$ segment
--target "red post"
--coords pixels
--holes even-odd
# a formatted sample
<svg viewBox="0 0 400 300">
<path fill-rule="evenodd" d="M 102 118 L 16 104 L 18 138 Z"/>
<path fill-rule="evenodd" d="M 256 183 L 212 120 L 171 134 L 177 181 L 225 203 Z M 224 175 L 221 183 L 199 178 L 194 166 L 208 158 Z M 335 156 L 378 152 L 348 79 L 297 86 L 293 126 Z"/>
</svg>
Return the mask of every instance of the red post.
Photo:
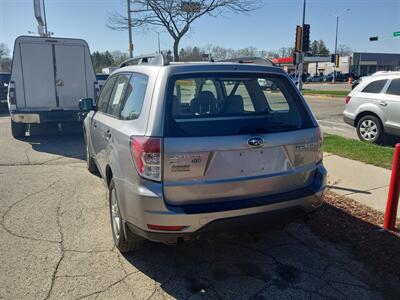
<svg viewBox="0 0 400 300">
<path fill-rule="evenodd" d="M 385 214 L 384 219 L 384 229 L 389 230 L 394 230 L 395 228 L 396 218 L 399 199 L 400 193 L 400 142 L 395 147 L 390 184 Z"/>
</svg>

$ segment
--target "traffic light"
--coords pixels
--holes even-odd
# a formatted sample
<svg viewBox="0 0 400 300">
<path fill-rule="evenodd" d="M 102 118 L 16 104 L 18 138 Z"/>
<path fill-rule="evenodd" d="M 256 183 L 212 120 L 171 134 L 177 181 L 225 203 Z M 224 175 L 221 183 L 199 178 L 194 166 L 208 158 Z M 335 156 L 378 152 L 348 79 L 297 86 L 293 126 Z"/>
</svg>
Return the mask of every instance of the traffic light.
<svg viewBox="0 0 400 300">
<path fill-rule="evenodd" d="M 303 36 L 303 52 L 305 52 L 309 51 L 310 37 L 310 25 L 308 24 L 304 24 L 303 29 Z"/>
<path fill-rule="evenodd" d="M 335 63 L 335 57 L 336 55 L 335 54 L 331 54 L 331 58 L 330 61 L 331 63 Z"/>
<path fill-rule="evenodd" d="M 297 25 L 296 29 L 296 33 L 295 48 L 296 51 L 301 51 L 301 39 L 302 27 L 298 25 Z"/>
<path fill-rule="evenodd" d="M 339 67 L 339 56 L 340 58 L 339 54 L 335 54 L 335 67 Z"/>
<path fill-rule="evenodd" d="M 372 36 L 374 37 L 370 37 L 369 40 L 370 41 L 378 41 L 378 36 Z"/>
</svg>

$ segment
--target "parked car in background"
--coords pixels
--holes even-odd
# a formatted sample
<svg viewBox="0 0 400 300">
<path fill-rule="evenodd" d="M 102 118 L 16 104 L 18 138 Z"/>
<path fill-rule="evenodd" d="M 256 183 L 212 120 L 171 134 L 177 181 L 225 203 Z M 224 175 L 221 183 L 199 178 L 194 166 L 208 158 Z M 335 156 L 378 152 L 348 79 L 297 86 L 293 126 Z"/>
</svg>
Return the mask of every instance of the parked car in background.
<svg viewBox="0 0 400 300">
<path fill-rule="evenodd" d="M 0 72 L 0 107 L 7 107 L 7 100 L 8 86 L 10 81 L 10 77 L 11 77 L 10 73 L 2 72 Z"/>
<path fill-rule="evenodd" d="M 282 69 L 275 67 L 241 63 L 168 63 L 161 54 L 129 60 L 108 78 L 94 107 L 92 99 L 81 99 L 80 106 L 83 112 L 90 111 L 84 121 L 87 165 L 89 172 L 99 171 L 107 186 L 113 237 L 116 246 L 123 252 L 139 247 L 143 238 L 158 242 L 173 243 L 214 230 L 249 225 L 256 221 L 264 220 L 273 213 L 278 215 L 290 212 L 311 211 L 320 205 L 326 182 L 326 171 L 322 163 L 322 133 L 306 102 Z M 269 86 L 276 85 L 276 91 L 264 91 L 260 84 L 260 78 Z"/>
<path fill-rule="evenodd" d="M 352 84 L 351 88 L 352 90 L 357 86 L 360 84 L 364 77 L 360 77 L 360 78 L 353 81 Z"/>
<path fill-rule="evenodd" d="M 78 104 L 80 98 L 95 98 L 97 89 L 95 74 L 88 46 L 84 40 L 63 38 L 49 38 L 29 36 L 20 36 L 15 41 L 11 74 L 11 78 L 8 88 L 8 104 L 11 117 L 11 129 L 13 137 L 23 137 L 32 124 L 37 127 L 44 128 L 50 125 L 67 126 L 81 121 Z"/>
<path fill-rule="evenodd" d="M 356 127 L 357 133 L 360 140 L 379 144 L 383 142 L 386 135 L 400 136 L 400 72 L 384 72 L 363 78 L 355 88 L 350 93 L 346 98 L 346 103 L 344 113 L 344 121 L 352 126 Z"/>
<path fill-rule="evenodd" d="M 324 76 L 315 75 L 310 77 L 309 76 L 308 82 L 323 82 Z"/>
<path fill-rule="evenodd" d="M 298 77 L 295 76 L 291 74 L 289 74 L 289 76 L 292 81 L 296 86 L 297 88 L 298 82 Z"/>
</svg>

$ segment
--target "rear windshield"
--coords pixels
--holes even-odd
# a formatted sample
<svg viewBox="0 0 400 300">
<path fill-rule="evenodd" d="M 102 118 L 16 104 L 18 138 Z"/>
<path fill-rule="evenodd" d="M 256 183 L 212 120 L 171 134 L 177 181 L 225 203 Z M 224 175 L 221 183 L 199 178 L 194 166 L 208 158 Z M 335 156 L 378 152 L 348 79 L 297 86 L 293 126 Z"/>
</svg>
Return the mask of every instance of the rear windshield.
<svg viewBox="0 0 400 300">
<path fill-rule="evenodd" d="M 169 91 L 167 103 L 165 135 L 170 137 L 191 136 L 207 136 L 247 134 L 279 132 L 295 130 L 313 127 L 313 123 L 295 89 L 285 76 L 260 74 L 229 74 L 180 75 L 172 77 L 169 83 Z"/>
</svg>

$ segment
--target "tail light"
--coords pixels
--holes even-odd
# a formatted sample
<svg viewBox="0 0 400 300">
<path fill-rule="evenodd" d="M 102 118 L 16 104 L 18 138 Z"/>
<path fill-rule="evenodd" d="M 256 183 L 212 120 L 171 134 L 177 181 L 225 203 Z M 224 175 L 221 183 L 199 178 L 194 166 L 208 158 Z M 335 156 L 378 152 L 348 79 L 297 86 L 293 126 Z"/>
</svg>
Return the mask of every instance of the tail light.
<svg viewBox="0 0 400 300">
<path fill-rule="evenodd" d="M 16 105 L 16 101 L 15 88 L 15 83 L 14 81 L 10 81 L 8 91 L 8 99 L 9 105 Z"/>
<path fill-rule="evenodd" d="M 317 163 L 318 163 L 323 160 L 324 155 L 324 151 L 323 147 L 324 141 L 324 134 L 320 126 L 318 126 L 317 129 L 318 140 L 317 141 Z"/>
<path fill-rule="evenodd" d="M 345 104 L 348 104 L 350 102 L 351 98 L 351 96 L 346 96 L 345 99 Z"/>
<path fill-rule="evenodd" d="M 140 176 L 151 180 L 160 181 L 161 179 L 161 138 L 143 137 L 139 137 L 133 136 L 130 140 L 130 148 L 133 159 L 135 163 L 136 168 Z"/>
<path fill-rule="evenodd" d="M 317 128 L 317 136 L 318 134 L 317 141 L 317 157 L 316 161 L 318 162 L 322 161 L 323 157 L 323 132 L 320 126 L 318 127 Z"/>
</svg>

